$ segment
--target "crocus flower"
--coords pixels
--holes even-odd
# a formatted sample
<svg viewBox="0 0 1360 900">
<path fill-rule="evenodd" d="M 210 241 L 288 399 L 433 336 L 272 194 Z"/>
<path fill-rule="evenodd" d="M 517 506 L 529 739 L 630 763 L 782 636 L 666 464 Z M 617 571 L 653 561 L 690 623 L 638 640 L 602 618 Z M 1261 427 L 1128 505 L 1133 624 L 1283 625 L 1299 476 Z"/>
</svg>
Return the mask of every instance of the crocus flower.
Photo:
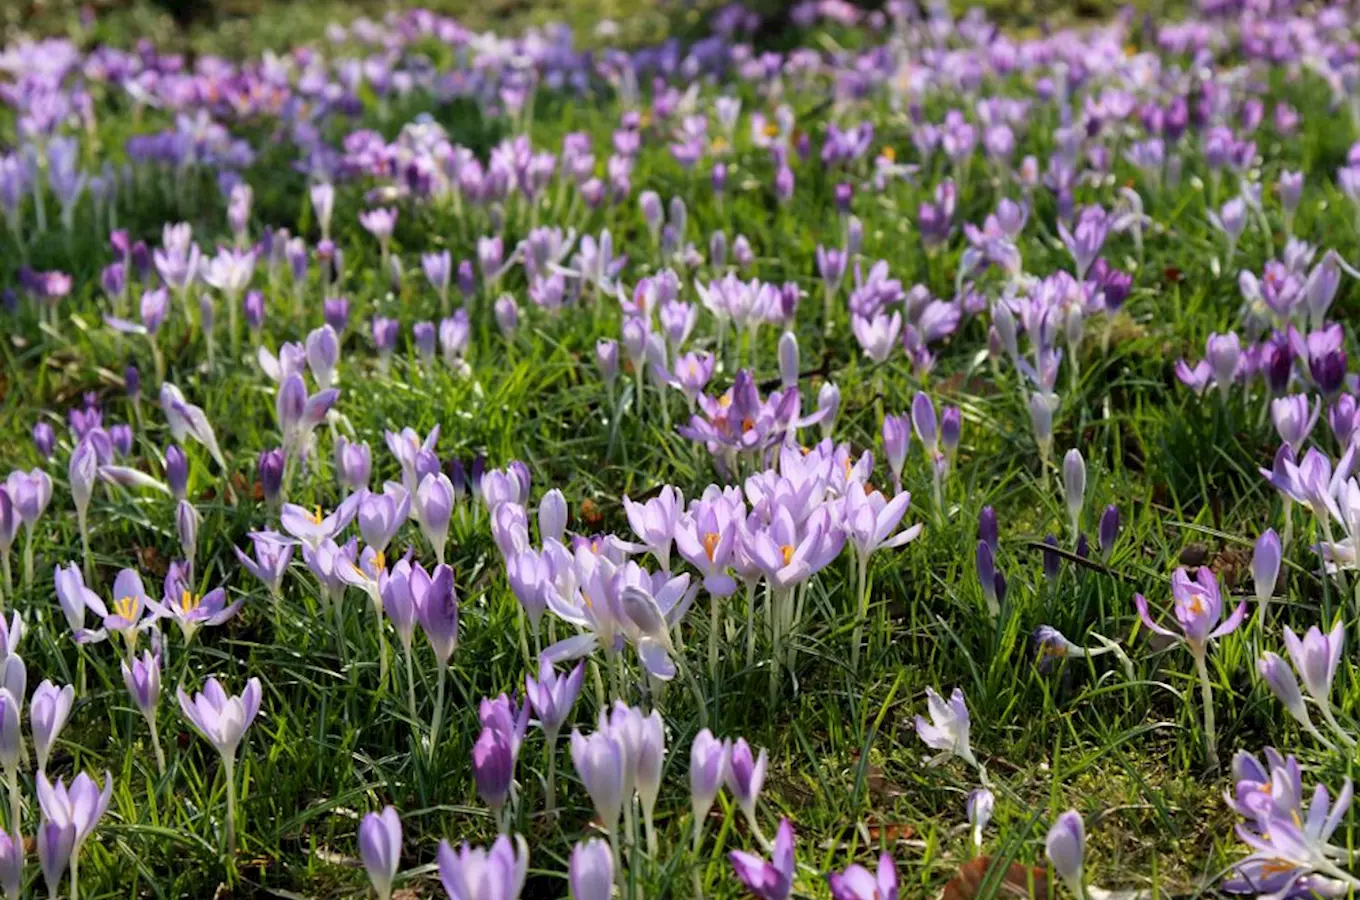
<svg viewBox="0 0 1360 900">
<path fill-rule="evenodd" d="M 16 828 L 13 835 L 0 831 L 0 889 L 3 889 L 6 900 L 19 900 L 23 886 L 24 843 Z"/>
<path fill-rule="evenodd" d="M 1193 582 L 1184 568 L 1177 569 L 1171 578 L 1175 615 L 1182 633 L 1177 634 L 1155 623 L 1150 616 L 1146 599 L 1139 593 L 1134 598 L 1140 618 L 1150 630 L 1185 643 L 1192 653 L 1200 678 L 1205 727 L 1206 752 L 1211 769 L 1217 766 L 1216 736 L 1212 702 L 1212 689 L 1206 664 L 1208 642 L 1237 630 L 1245 617 L 1247 609 L 1246 600 L 1242 601 L 1231 615 L 1220 623 L 1223 607 L 1217 577 L 1206 567 L 1201 567 Z"/>
<path fill-rule="evenodd" d="M 1118 507 L 1114 505 L 1108 505 L 1102 514 L 1098 526 L 1097 539 L 1102 561 L 1108 563 L 1113 551 L 1114 546 L 1119 531 L 1120 517 Z"/>
<path fill-rule="evenodd" d="M 437 855 L 440 881 L 451 900 L 518 900 L 527 876 L 529 855 L 527 845 L 522 836 L 515 836 L 513 845 L 508 835 L 500 835 L 489 850 L 470 847 L 466 842 L 456 853 L 447 841 L 441 841 Z"/>
<path fill-rule="evenodd" d="M 54 571 L 54 582 L 58 600 L 73 634 L 78 634 L 84 631 L 85 613 L 87 608 L 102 620 L 107 614 L 106 607 L 98 595 L 86 587 L 80 569 L 71 563 L 64 570 L 59 564 Z"/>
<path fill-rule="evenodd" d="M 369 813 L 364 816 L 359 826 L 358 837 L 359 854 L 372 885 L 379 900 L 391 900 L 393 882 L 399 868 L 402 845 L 402 827 L 399 815 L 390 804 L 379 813 Z"/>
<path fill-rule="evenodd" d="M 235 790 L 234 773 L 237 749 L 246 731 L 253 722 L 260 709 L 262 698 L 262 687 L 259 678 L 251 678 L 240 696 L 229 696 L 216 679 L 209 677 L 202 692 L 192 697 L 181 687 L 176 690 L 182 714 L 202 737 L 214 746 L 222 759 L 227 783 L 227 845 L 229 854 L 235 853 Z"/>
<path fill-rule="evenodd" d="M 898 880 L 895 864 L 890 853 L 885 851 L 880 855 L 876 873 L 870 873 L 868 869 L 857 864 L 850 865 L 843 873 L 832 872 L 827 876 L 833 900 L 898 900 Z"/>
<path fill-rule="evenodd" d="M 502 809 L 509 797 L 513 784 L 515 760 L 514 752 L 507 737 L 498 729 L 489 726 L 483 728 L 472 749 L 472 770 L 478 793 L 482 800 L 491 807 L 502 830 L 506 827 L 502 815 Z"/>
<path fill-rule="evenodd" d="M 706 727 L 696 735 L 691 745 L 690 766 L 691 803 L 694 817 L 695 845 L 699 842 L 705 821 L 723 784 L 730 779 L 730 762 L 732 747 L 731 740 L 718 741 Z"/>
<path fill-rule="evenodd" d="M 574 846 L 569 860 L 568 877 L 572 900 L 611 900 L 614 876 L 614 867 L 612 851 L 607 842 L 598 838 L 580 841 Z"/>
<path fill-rule="evenodd" d="M 364 492 L 357 509 L 357 517 L 360 533 L 365 543 L 379 552 L 385 551 L 401 526 L 408 519 L 411 500 L 405 489 L 399 484 L 389 482 L 384 485 L 383 493 Z"/>
<path fill-rule="evenodd" d="M 928 763 L 933 765 L 941 762 L 953 755 L 980 769 L 981 765 L 971 751 L 969 738 L 970 718 L 961 689 L 955 688 L 947 703 L 932 687 L 926 689 L 930 721 L 918 715 L 915 720 L 916 733 L 926 745 L 942 752 Z"/>
<path fill-rule="evenodd" d="M 684 495 L 671 486 L 666 484 L 657 496 L 640 503 L 632 501 L 625 495 L 622 501 L 630 526 L 638 537 L 655 557 L 662 570 L 669 570 L 669 560 L 672 541 L 679 518 L 683 511 Z"/>
<path fill-rule="evenodd" d="M 61 878 L 70 862 L 75 842 L 76 830 L 74 824 L 61 824 L 55 821 L 42 821 L 39 826 L 36 840 L 41 869 L 50 895 L 54 897 L 58 895 Z"/>
<path fill-rule="evenodd" d="M 1055 872 L 1075 897 L 1085 897 L 1083 873 L 1085 846 L 1084 825 L 1080 814 L 1075 811 L 1068 811 L 1059 816 L 1048 832 L 1045 843 L 1045 852 Z"/>
<path fill-rule="evenodd" d="M 759 828 L 755 815 L 756 805 L 762 789 L 768 765 L 768 752 L 763 748 L 756 756 L 744 738 L 738 738 L 732 746 L 730 753 L 727 784 L 754 833 L 759 834 Z"/>
<path fill-rule="evenodd" d="M 67 685 L 59 688 L 49 680 L 44 680 L 35 691 L 30 706 L 30 717 L 39 772 L 44 771 L 52 749 L 70 714 L 74 700 L 74 687 Z"/>
<path fill-rule="evenodd" d="M 1284 639 L 1287 651 L 1309 695 L 1317 705 L 1327 723 L 1349 747 L 1356 742 L 1336 721 L 1330 703 L 1330 694 L 1337 667 L 1342 655 L 1345 634 L 1343 623 L 1339 620 L 1326 635 L 1316 626 L 1310 627 L 1301 641 L 1288 625 L 1284 630 Z"/>
<path fill-rule="evenodd" d="M 314 550 L 327 540 L 333 539 L 346 529 L 357 512 L 362 496 L 359 492 L 351 495 L 330 513 L 323 516 L 319 506 L 310 512 L 297 504 L 285 504 L 280 513 L 280 523 L 285 530 L 302 545 Z"/>
<path fill-rule="evenodd" d="M 102 628 L 92 632 L 83 629 L 74 636 L 79 643 L 96 643 L 105 639 L 113 632 L 124 637 L 130 653 L 134 647 L 139 634 L 153 627 L 155 620 L 145 614 L 150 610 L 149 597 L 137 572 L 131 569 L 122 569 L 116 577 L 113 589 L 113 602 L 103 619 Z"/>
<path fill-rule="evenodd" d="M 1080 531 L 1080 515 L 1084 501 L 1086 485 L 1086 468 L 1084 459 L 1080 451 L 1074 448 L 1065 455 L 1063 463 L 1063 482 L 1065 499 L 1072 525 L 1072 532 L 1075 537 Z"/>
<path fill-rule="evenodd" d="M 163 775 L 165 767 L 163 751 L 160 744 L 156 722 L 157 709 L 161 690 L 161 662 L 159 653 L 154 654 L 145 650 L 142 657 L 120 662 L 124 682 L 131 698 L 148 724 L 159 770 Z"/>
<path fill-rule="evenodd" d="M 1266 619 L 1266 611 L 1278 581 L 1282 558 L 1282 549 L 1279 537 L 1273 529 L 1267 529 L 1257 540 L 1254 546 L 1251 567 L 1255 594 L 1259 604 L 1259 619 L 1263 626 Z"/>
<path fill-rule="evenodd" d="M 587 737 L 574 728 L 571 735 L 570 748 L 573 764 L 592 802 L 603 827 L 612 835 L 617 828 L 625 797 L 624 792 L 628 754 L 621 741 L 608 729 L 599 729 Z"/>
<path fill-rule="evenodd" d="M 104 787 L 101 792 L 97 782 L 83 772 L 76 776 L 69 789 L 60 778 L 54 786 L 41 770 L 37 776 L 37 794 L 43 817 L 42 829 L 55 825 L 63 847 L 69 841 L 69 853 L 63 853 L 49 843 L 47 856 L 54 861 L 68 856 L 73 864 L 84 843 L 91 835 L 107 808 L 113 788 L 111 773 L 106 772 Z M 52 867 L 58 880 L 64 865 Z M 53 880 L 45 863 L 44 868 L 50 884 Z M 72 885 L 71 896 L 77 895 L 77 888 Z M 72 866 L 73 879 L 76 866 Z"/>
<path fill-rule="evenodd" d="M 296 545 L 283 535 L 270 531 L 250 533 L 254 557 L 250 557 L 238 548 L 233 548 L 241 564 L 267 587 L 273 595 L 277 596 L 280 592 L 282 580 L 288 569 Z"/>
<path fill-rule="evenodd" d="M 228 605 L 225 589 L 219 587 L 205 594 L 197 594 L 193 592 L 183 572 L 178 572 L 172 567 L 171 574 L 166 579 L 164 596 L 160 602 L 148 599 L 148 606 L 157 617 L 172 619 L 179 627 L 185 643 L 191 643 L 198 630 L 203 627 L 215 627 L 229 620 L 240 608 L 244 601 L 244 595 Z"/>
<path fill-rule="evenodd" d="M 731 851 L 729 858 L 737 876 L 750 893 L 760 900 L 786 900 L 790 896 L 795 872 L 794 843 L 795 835 L 790 822 L 786 818 L 781 820 L 774 844 L 770 861 L 743 851 Z"/>
<path fill-rule="evenodd" d="M 167 382 L 161 385 L 160 400 L 161 406 L 174 439 L 181 442 L 187 437 L 192 437 L 206 448 L 221 470 L 226 470 L 226 463 L 219 448 L 214 431 L 202 409 L 186 401 L 181 391 L 173 384 Z"/>
<path fill-rule="evenodd" d="M 981 848 L 983 840 L 983 832 L 992 818 L 995 805 L 995 798 L 992 792 L 986 788 L 980 788 L 968 794 L 967 803 L 967 818 L 972 830 L 973 842 L 976 848 Z"/>
<path fill-rule="evenodd" d="M 526 701 L 531 707 L 550 745 L 555 743 L 556 736 L 568 718 L 579 694 L 584 675 L 584 663 L 578 663 L 567 676 L 558 676 L 551 663 L 545 659 L 541 659 L 539 665 L 539 676 L 537 680 L 526 674 Z"/>
</svg>

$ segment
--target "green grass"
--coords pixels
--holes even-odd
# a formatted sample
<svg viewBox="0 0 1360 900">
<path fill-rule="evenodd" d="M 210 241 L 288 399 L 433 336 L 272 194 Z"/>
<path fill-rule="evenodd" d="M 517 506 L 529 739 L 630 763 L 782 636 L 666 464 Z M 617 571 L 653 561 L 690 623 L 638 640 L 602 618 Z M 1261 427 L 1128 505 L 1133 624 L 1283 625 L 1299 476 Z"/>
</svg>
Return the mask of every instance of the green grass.
<svg viewBox="0 0 1360 900">
<path fill-rule="evenodd" d="M 1043 865 L 1043 835 L 1054 815 L 1073 806 L 1087 817 L 1090 877 L 1102 885 L 1193 896 L 1238 857 L 1222 772 L 1206 773 L 1194 670 L 1184 649 L 1155 647 L 1136 625 L 1132 593 L 1144 592 L 1161 615 L 1169 608 L 1169 575 L 1189 548 L 1223 567 L 1269 524 L 1282 527 L 1279 501 L 1255 469 L 1269 464 L 1276 440 L 1256 398 L 1197 399 L 1173 381 L 1172 361 L 1200 355 L 1206 335 L 1233 326 L 1239 301 L 1235 277 L 1215 273 L 1221 245 L 1206 223 L 1206 193 L 1188 175 L 1178 192 L 1143 192 L 1152 219 L 1141 260 L 1128 236 L 1111 236 L 1106 255 L 1135 274 L 1135 288 L 1123 313 L 1089 322 L 1074 389 L 1061 372 L 1054 452 L 1080 447 L 1090 472 L 1082 525 L 1089 535 L 1106 504 L 1118 505 L 1125 525 L 1109 564 L 1065 562 L 1056 581 L 1045 581 L 1036 544 L 1053 532 L 1071 549 L 1057 473 L 1040 465 L 1017 373 L 986 361 L 984 321 L 968 321 L 922 383 L 899 355 L 873 367 L 849 337 L 844 311 L 832 341 L 821 338 L 814 247 L 841 239 L 831 200 L 836 177 L 813 162 L 798 165 L 798 193 L 787 208 L 773 203 L 769 157 L 748 145 L 743 127 L 724 201 L 675 163 L 659 139 L 644 144 L 632 185 L 687 199 L 690 239 L 702 247 L 713 230 L 746 233 L 758 255 L 754 275 L 808 288 L 798 327 L 805 369 L 827 365 L 801 386 L 812 397 L 828 375 L 845 397 L 835 438 L 878 454 L 882 413 L 905 411 L 918 388 L 964 411 L 963 442 L 939 511 L 931 499 L 929 465 L 914 440 L 905 478 L 922 538 L 874 560 L 870 635 L 859 672 L 849 670 L 851 570 L 842 558 L 813 582 L 793 690 L 769 703 L 767 661 L 748 670 L 735 642 L 714 678 L 703 670 L 708 623 L 703 596 L 682 631 L 706 701 L 702 712 L 680 680 L 652 698 L 667 720 L 668 766 L 657 815 L 666 852 L 635 867 L 643 897 L 688 896 L 695 867 L 710 897 L 738 895 L 724 852 L 753 845 L 726 797 L 700 857 L 689 854 L 688 744 L 701 725 L 771 751 L 761 818 L 768 834 L 785 814 L 799 829 L 799 896 L 825 896 L 824 872 L 873 857 L 887 834 L 907 897 L 935 896 L 971 852 L 963 805 L 977 775 L 956 762 L 933 768 L 911 725 L 929 687 L 966 691 L 975 746 L 999 799 L 985 852 Z M 256 453 L 278 443 L 272 388 L 246 352 L 231 357 L 219 332 L 217 368 L 205 370 L 206 342 L 174 314 L 161 337 L 174 383 L 205 409 L 226 451 L 233 491 L 195 444 L 190 495 L 203 516 L 198 557 L 202 583 L 246 598 L 242 614 L 185 649 L 173 634 L 160 718 L 170 768 L 157 775 L 143 724 L 125 695 L 111 644 L 76 650 L 52 596 L 51 567 L 81 556 L 64 464 L 71 445 L 60 419 L 86 390 L 102 396 L 106 422 L 139 422 L 132 465 L 157 474 L 168 431 L 150 396 L 136 413 L 118 384 L 126 363 L 145 364 L 143 344 L 105 329 L 98 276 L 110 253 L 84 209 L 70 242 L 55 228 L 26 249 L 35 268 L 73 271 L 77 287 L 53 326 L 25 304 L 5 337 L 0 432 L 11 465 L 40 465 L 25 436 L 36 421 L 51 420 L 64 437 L 50 470 L 58 488 L 38 533 L 38 581 L 14 600 L 31 626 L 22 646 L 32 685 L 43 678 L 85 685 L 50 768 L 53 774 L 111 770 L 117 784 L 109 814 L 81 857 L 84 896 L 349 898 L 365 890 L 354 856 L 358 817 L 392 802 L 406 821 L 403 882 L 423 896 L 440 896 L 431 868 L 438 840 L 490 842 L 496 827 L 476 796 L 469 765 L 479 698 L 519 689 L 527 666 L 516 644 L 517 608 L 482 511 L 458 511 L 450 543 L 463 611 L 442 739 L 431 762 L 415 751 L 403 684 L 380 681 L 373 609 L 357 591 L 347 595 L 343 654 L 312 577 L 298 561 L 275 605 L 231 553 L 273 516 L 251 493 Z M 377 270 L 377 245 L 357 225 L 363 186 L 340 189 L 334 227 L 347 259 L 353 326 L 345 336 L 338 421 L 320 429 L 314 467 L 295 486 L 297 503 L 335 505 L 332 440 L 343 432 L 373 446 L 375 483 L 399 476 L 381 431 L 442 426 L 439 455 L 528 463 L 535 497 L 560 487 L 573 509 L 572 529 L 628 533 L 619 499 L 673 483 L 693 498 L 717 477 L 706 453 L 665 426 L 654 393 L 641 417 L 627 392 L 615 411 L 592 362 L 596 338 L 619 330 L 612 301 L 550 317 L 531 306 L 519 268 L 503 286 L 522 302 L 520 332 L 505 342 L 488 323 L 488 297 L 476 297 L 470 377 L 419 364 L 408 345 L 410 322 L 436 317 L 436 300 L 419 275 L 419 253 L 444 246 L 463 259 L 492 227 L 484 214 L 404 204 L 393 247 L 408 275 L 396 294 Z M 1211 652 L 1221 752 L 1295 747 L 1317 780 L 1337 788 L 1351 763 L 1315 750 L 1254 675 L 1257 651 L 1282 649 L 1278 626 L 1261 633 L 1254 620 Z M 170 694 L 215 672 L 237 691 L 251 675 L 265 682 L 264 710 L 241 750 L 241 849 L 234 861 L 222 854 L 224 784 L 213 752 L 186 727 Z M 520 809 L 515 825 L 533 847 L 527 898 L 563 897 L 570 845 L 591 830 L 590 803 L 559 746 L 559 818 L 541 816 L 544 746 L 534 731 L 519 758 Z M 1356 259 L 1351 212 L 1329 181 L 1355 127 L 1341 115 L 1310 118 L 1297 140 L 1261 136 L 1267 185 L 1282 168 L 1304 167 L 1310 177 L 1296 232 Z M 94 589 L 104 595 L 119 567 L 135 566 L 155 585 L 177 547 L 170 499 L 99 486 L 93 504 Z M 903 182 L 857 194 L 866 261 L 888 259 L 894 277 L 950 298 L 961 247 L 926 255 L 912 225 L 926 191 Z M 160 181 L 122 204 L 119 223 L 154 243 L 165 220 L 188 219 L 203 244 L 225 236 L 224 210 L 207 172 Z M 630 259 L 627 284 L 659 267 L 634 200 L 598 211 L 556 204 L 551 190 L 536 219 L 594 235 L 607 226 Z M 266 222 L 318 237 L 285 150 L 268 148 L 248 175 L 256 191 L 255 235 Z M 1277 614 L 1299 630 L 1351 609 L 1316 572 L 1301 517 Z M 190 32 L 184 46 L 244 50 L 314 38 L 333 8 L 313 3 L 304 17 Z M 1134 663 L 1132 681 L 1109 656 L 1037 672 L 1029 635 L 1049 623 L 1080 643 L 1091 630 L 1122 641 Z M 566 131 L 586 130 L 602 149 L 619 112 L 612 102 L 578 103 L 538 97 L 533 144 L 556 149 Z M 1000 621 L 988 619 L 972 568 L 978 514 L 986 504 L 997 508 L 1008 594 Z M 1069 267 L 1048 193 L 1040 191 L 1021 248 L 1031 274 Z M 265 343 L 273 349 L 320 324 L 319 285 L 312 283 L 305 317 L 294 317 L 285 291 L 271 292 Z M 123 101 L 101 98 L 100 151 L 117 159 L 124 136 L 164 125 L 154 112 L 135 124 Z M 365 329 L 374 312 L 400 317 L 404 333 L 390 371 L 378 370 Z M 1000 196 L 981 160 L 974 161 L 957 220 L 979 222 Z M 879 123 L 879 142 L 910 155 L 907 121 L 876 99 L 856 112 Z M 444 108 L 435 115 L 468 144 L 490 145 L 505 128 Z M 360 123 L 390 134 L 430 102 L 420 95 L 389 111 L 369 99 Z M 1360 682 L 1349 653 L 1332 699 L 1343 722 L 1355 721 Z M 1282 238 L 1250 230 L 1238 247 L 1238 264 L 1258 270 Z M 1046 153 L 1056 114 L 1043 108 L 1018 153 Z M 761 379 L 776 377 L 776 329 L 764 328 L 754 354 Z M 432 709 L 434 660 L 418 638 L 421 717 Z M 1321 105 L 1326 91 L 1309 77 L 1282 90 L 1302 110 Z M 802 128 L 821 129 L 812 93 L 790 96 Z M 588 731 L 598 708 L 590 679 L 572 721 Z M 6 236 L 0 278 L 13 284 L 20 253 Z M 1356 312 L 1356 289 L 1344 283 L 1334 313 L 1344 321 Z M 433 554 L 411 525 L 398 537 L 429 564 Z M 729 340 L 714 385 L 728 385 L 738 360 Z M 522 237 L 531 213 L 511 208 L 507 238 Z M 1081 187 L 1077 202 L 1111 202 L 1110 188 Z M 132 29 L 151 8 L 136 6 L 108 29 Z M 694 340 L 717 349 L 707 316 Z M 37 818 L 26 771 L 27 833 Z M 1138 178 L 1119 158 L 1113 184 Z M 680 397 L 669 398 L 672 423 L 684 416 Z M 1267 191 L 1267 213 L 1278 229 L 1279 209 Z M 1251 588 L 1240 563 L 1235 596 Z"/>
</svg>

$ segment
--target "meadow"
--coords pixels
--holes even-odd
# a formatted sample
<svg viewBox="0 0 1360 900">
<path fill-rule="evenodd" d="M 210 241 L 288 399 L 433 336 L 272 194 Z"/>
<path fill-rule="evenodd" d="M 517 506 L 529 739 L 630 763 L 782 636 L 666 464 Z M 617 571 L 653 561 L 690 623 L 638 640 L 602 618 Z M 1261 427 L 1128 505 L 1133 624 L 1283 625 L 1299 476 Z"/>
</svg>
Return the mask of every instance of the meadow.
<svg viewBox="0 0 1360 900">
<path fill-rule="evenodd" d="M 327 4 L 284 26 L 137 36 L 144 11 L 39 22 L 0 51 L 0 277 L 5 319 L 0 399 L 0 587 L 0 890 L 8 897 L 549 898 L 796 898 L 1346 896 L 1360 888 L 1350 784 L 1360 730 L 1360 496 L 1354 331 L 1360 239 L 1360 12 L 1355 5 L 1209 0 L 1190 10 L 1122 11 L 1045 30 L 1022 26 L 1023 11 L 810 0 L 790 9 L 648 7 L 634 20 L 567 3 L 571 27 L 525 18 L 491 24 L 418 9 L 326 21 Z"/>
</svg>

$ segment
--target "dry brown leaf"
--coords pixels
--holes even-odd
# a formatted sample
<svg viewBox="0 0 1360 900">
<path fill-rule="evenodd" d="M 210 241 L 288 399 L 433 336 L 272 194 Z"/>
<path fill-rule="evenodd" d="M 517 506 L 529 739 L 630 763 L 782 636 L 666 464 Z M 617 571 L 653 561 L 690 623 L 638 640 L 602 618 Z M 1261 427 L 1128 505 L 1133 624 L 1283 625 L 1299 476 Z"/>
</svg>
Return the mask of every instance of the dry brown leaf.
<svg viewBox="0 0 1360 900">
<path fill-rule="evenodd" d="M 875 824 L 871 823 L 866 825 L 867 832 L 871 841 L 876 844 L 884 843 L 891 844 L 912 838 L 914 834 L 914 828 L 908 823 L 889 823 Z"/>
<path fill-rule="evenodd" d="M 996 890 L 988 893 L 991 897 L 1028 898 L 1032 900 L 1048 900 L 1049 893 L 1045 869 L 1027 867 L 1018 863 L 1011 863 L 998 883 L 996 874 L 991 872 L 993 861 L 990 856 L 978 856 L 961 866 L 957 875 L 944 887 L 940 900 L 974 900 L 983 893 L 984 885 L 996 885 Z"/>
</svg>

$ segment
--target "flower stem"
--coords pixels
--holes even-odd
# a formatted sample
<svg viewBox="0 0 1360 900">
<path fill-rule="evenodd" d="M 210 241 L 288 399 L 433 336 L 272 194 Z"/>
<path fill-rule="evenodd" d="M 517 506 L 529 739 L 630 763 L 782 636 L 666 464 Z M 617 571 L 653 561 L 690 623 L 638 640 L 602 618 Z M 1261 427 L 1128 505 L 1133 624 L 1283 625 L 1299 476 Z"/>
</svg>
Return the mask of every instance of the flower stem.
<svg viewBox="0 0 1360 900">
<path fill-rule="evenodd" d="M 158 732 L 154 715 L 146 716 L 149 727 L 152 745 L 156 759 L 159 775 L 164 776 L 166 769 L 166 763 L 164 754 L 161 743 L 159 739 Z"/>
<path fill-rule="evenodd" d="M 869 607 L 869 593 L 867 581 L 868 559 L 867 555 L 863 555 L 857 560 L 856 577 L 856 585 L 859 603 L 856 623 L 852 639 L 851 662 L 851 668 L 852 672 L 858 673 L 863 632 L 867 620 Z"/>
<path fill-rule="evenodd" d="M 445 697 L 447 666 L 441 664 L 438 668 L 436 696 L 435 707 L 432 715 L 429 754 L 431 762 L 434 758 L 442 716 Z"/>
<path fill-rule="evenodd" d="M 25 590 L 31 590 L 34 574 L 34 525 L 30 524 L 25 527 L 25 541 L 23 559 L 23 582 Z"/>
<path fill-rule="evenodd" d="M 708 652 L 708 660 L 710 677 L 716 679 L 718 663 L 718 637 L 720 629 L 720 606 L 718 596 L 710 592 L 710 630 Z"/>
<path fill-rule="evenodd" d="M 1212 698 L 1212 688 L 1209 673 L 1207 667 L 1207 652 L 1201 651 L 1195 653 L 1195 661 L 1200 683 L 1207 760 L 1210 770 L 1218 768 L 1218 759 L 1216 741 L 1216 729 Z"/>
<path fill-rule="evenodd" d="M 545 731 L 546 743 L 547 769 L 545 792 L 545 814 L 551 816 L 555 814 L 556 746 L 557 733 L 547 734 Z"/>
<path fill-rule="evenodd" d="M 78 866 L 79 848 L 72 849 L 69 867 L 70 873 L 70 900 L 78 900 L 79 895 L 78 886 Z M 53 896 L 56 896 L 55 890 Z"/>
<path fill-rule="evenodd" d="M 224 757 L 225 772 L 227 785 L 227 852 L 229 857 L 234 857 L 236 853 L 236 823 L 235 818 L 236 792 L 234 772 L 235 768 L 235 761 L 234 757 Z M 74 871 L 74 854 L 73 856 L 73 873 Z"/>
<path fill-rule="evenodd" d="M 10 830 L 16 836 L 22 833 L 21 822 L 21 799 L 18 776 L 18 770 L 17 765 L 8 768 L 6 772 L 7 792 L 9 796 L 10 808 Z"/>
</svg>

